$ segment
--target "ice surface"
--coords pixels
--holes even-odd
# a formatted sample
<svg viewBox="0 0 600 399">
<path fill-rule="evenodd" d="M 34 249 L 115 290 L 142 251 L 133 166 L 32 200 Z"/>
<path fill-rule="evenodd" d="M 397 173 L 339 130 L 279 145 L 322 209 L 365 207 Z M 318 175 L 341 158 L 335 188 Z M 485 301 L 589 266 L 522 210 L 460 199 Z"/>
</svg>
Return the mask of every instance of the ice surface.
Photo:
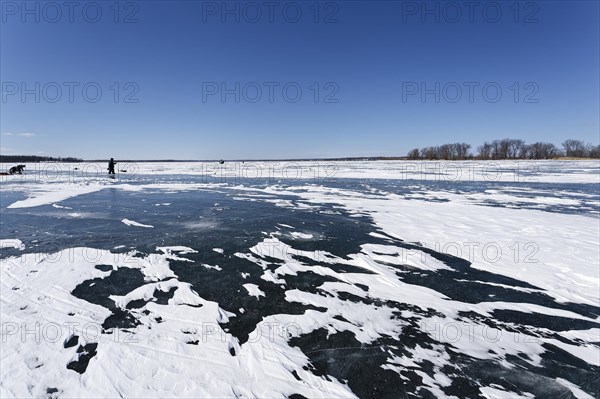
<svg viewBox="0 0 600 399">
<path fill-rule="evenodd" d="M 600 364 L 600 203 L 598 162 L 352 162 L 270 162 L 217 165 L 213 163 L 140 163 L 112 180 L 94 172 L 73 174 L 74 164 L 59 164 L 65 171 L 45 180 L 43 169 L 29 168 L 20 179 L 0 179 L 0 309 L 2 322 L 1 397 L 290 397 L 452 397 L 467 398 L 598 397 Z M 265 173 L 249 179 L 242 172 L 250 166 Z"/>
</svg>

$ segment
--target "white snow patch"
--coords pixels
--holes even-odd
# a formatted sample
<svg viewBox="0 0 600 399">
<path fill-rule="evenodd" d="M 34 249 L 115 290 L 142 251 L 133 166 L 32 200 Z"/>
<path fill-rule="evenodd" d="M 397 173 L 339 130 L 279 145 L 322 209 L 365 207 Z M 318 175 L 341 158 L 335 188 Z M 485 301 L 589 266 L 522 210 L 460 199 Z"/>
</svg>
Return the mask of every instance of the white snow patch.
<svg viewBox="0 0 600 399">
<path fill-rule="evenodd" d="M 152 228 L 155 226 L 142 224 L 128 219 L 122 219 L 122 223 L 123 223 L 129 226 L 133 226 L 147 228 Z"/>
<path fill-rule="evenodd" d="M 248 292 L 250 296 L 254 296 L 258 298 L 261 296 L 265 296 L 265 293 L 259 289 L 258 285 L 250 283 L 245 283 L 247 284 L 243 284 L 243 286 Z"/>
<path fill-rule="evenodd" d="M 26 249 L 25 248 L 25 246 L 20 239 L 0 239 L 0 249 L 3 248 L 12 248 L 22 250 Z"/>
<path fill-rule="evenodd" d="M 156 247 L 156 250 L 160 251 L 166 254 L 171 255 L 175 252 L 181 254 L 197 253 L 197 251 L 189 247 L 183 246 L 164 246 L 160 247 Z"/>
<path fill-rule="evenodd" d="M 62 206 L 57 204 L 53 204 L 51 205 L 55 208 L 62 209 L 73 209 L 70 207 Z"/>
<path fill-rule="evenodd" d="M 492 387 L 480 387 L 479 389 L 483 396 L 489 399 L 505 399 L 509 398 L 514 399 L 530 399 L 534 398 L 534 395 L 529 393 L 524 393 L 524 395 L 521 395 L 515 392 L 509 391 L 505 391 L 505 390 Z"/>
<path fill-rule="evenodd" d="M 8 206 L 7 208 L 24 208 L 33 207 L 50 204 L 68 199 L 69 198 L 98 191 L 104 188 L 104 185 L 96 184 L 82 185 L 67 183 L 55 183 L 53 184 L 43 184 L 30 188 L 30 195 L 27 199 L 18 201 Z"/>
<path fill-rule="evenodd" d="M 220 266 L 216 265 L 202 264 L 202 266 L 208 269 L 214 269 L 218 271 L 222 271 L 223 270 Z"/>
<path fill-rule="evenodd" d="M 312 239 L 314 235 L 305 233 L 297 232 L 291 232 L 291 234 L 294 238 L 305 239 L 305 240 Z"/>
</svg>

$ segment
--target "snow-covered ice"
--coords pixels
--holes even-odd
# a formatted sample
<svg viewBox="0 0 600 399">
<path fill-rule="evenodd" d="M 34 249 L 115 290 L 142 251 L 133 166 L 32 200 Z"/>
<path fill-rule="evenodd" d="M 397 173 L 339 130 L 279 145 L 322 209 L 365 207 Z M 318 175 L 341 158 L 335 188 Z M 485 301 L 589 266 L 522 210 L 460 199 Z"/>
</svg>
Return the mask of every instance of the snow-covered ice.
<svg viewBox="0 0 600 399">
<path fill-rule="evenodd" d="M 145 163 L 130 165 L 114 179 L 105 178 L 93 164 L 74 173 L 74 164 L 28 165 L 25 176 L 0 178 L 0 314 L 2 322 L 0 397 L 294 397 L 316 397 L 581 398 L 598 397 L 600 364 L 600 165 L 597 161 L 465 162 L 337 162 Z"/>
</svg>

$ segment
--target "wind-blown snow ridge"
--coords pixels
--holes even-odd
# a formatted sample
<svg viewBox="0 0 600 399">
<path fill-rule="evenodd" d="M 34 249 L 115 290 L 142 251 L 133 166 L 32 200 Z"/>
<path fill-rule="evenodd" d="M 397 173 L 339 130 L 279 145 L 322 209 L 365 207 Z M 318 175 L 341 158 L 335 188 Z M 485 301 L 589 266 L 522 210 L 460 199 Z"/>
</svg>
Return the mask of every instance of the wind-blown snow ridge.
<svg viewBox="0 0 600 399">
<path fill-rule="evenodd" d="M 167 255 L 153 255 L 143 258 L 86 248 L 72 248 L 40 260 L 39 254 L 25 254 L 23 258 L 1 259 L 3 321 L 7 327 L 4 331 L 2 379 L 2 396 L 45 396 L 47 387 L 56 387 L 60 395 L 83 397 L 91 394 L 102 396 L 210 396 L 231 397 L 233 392 L 247 396 L 272 397 L 300 392 L 307 396 L 322 395 L 338 397 L 354 397 L 345 385 L 332 379 L 325 381 L 302 369 L 307 363 L 306 357 L 299 349 L 290 347 L 278 335 L 241 347 L 235 338 L 217 327 L 236 315 L 222 309 L 214 302 L 203 300 L 189 285 L 163 275 L 154 274 L 152 265 L 163 261 L 168 269 Z M 141 324 L 132 330 L 98 334 L 101 322 L 111 314 L 111 310 L 74 297 L 70 292 L 86 280 L 107 278 L 112 271 L 123 268 L 140 270 L 149 282 L 123 296 L 109 296 L 115 307 L 124 310 L 134 301 L 147 301 L 154 298 L 156 291 L 176 290 L 168 304 L 146 303 L 142 311 L 134 308 L 130 311 Z M 85 371 L 85 379 L 65 366 L 71 361 L 76 348 L 66 350 L 63 344 L 74 336 L 78 337 L 78 344 L 97 344 L 97 351 L 103 355 L 92 357 Z M 43 339 L 39 342 L 22 342 L 20 334 L 13 334 L 12 326 L 19 326 L 22 321 L 19 310 L 24 304 L 29 324 L 54 327 L 53 333 L 62 339 Z M 101 271 L 89 262 L 89 251 L 94 251 L 97 264 L 112 264 L 110 271 Z M 300 386 L 290 370 L 295 370 L 308 383 Z M 69 267 L 53 260 L 67 257 L 72 260 Z M 30 349 L 23 359 L 18 348 L 30 345 Z M 36 367 L 26 368 L 30 362 Z"/>
<path fill-rule="evenodd" d="M 127 219 L 123 219 L 122 222 L 123 223 L 129 226 L 141 227 L 148 228 L 153 228 L 154 226 L 142 224 L 142 223 L 137 222 Z"/>
</svg>

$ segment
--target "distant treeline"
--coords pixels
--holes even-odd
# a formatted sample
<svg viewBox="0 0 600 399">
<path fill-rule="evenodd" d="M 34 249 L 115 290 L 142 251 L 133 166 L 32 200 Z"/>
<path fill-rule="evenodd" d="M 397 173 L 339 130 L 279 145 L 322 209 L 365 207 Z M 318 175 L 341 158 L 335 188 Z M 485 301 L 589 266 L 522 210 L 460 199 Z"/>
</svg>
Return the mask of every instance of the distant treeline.
<svg viewBox="0 0 600 399">
<path fill-rule="evenodd" d="M 526 144 L 524 140 L 516 139 L 503 139 L 490 142 L 485 142 L 477 148 L 477 153 L 473 154 L 469 151 L 472 145 L 465 143 L 456 143 L 425 147 L 420 149 L 416 148 L 412 150 L 408 153 L 407 158 L 413 160 L 423 159 L 430 160 L 455 160 L 476 159 L 493 160 L 516 159 L 553 159 L 559 157 L 584 158 L 600 158 L 600 145 L 587 144 L 580 140 L 570 139 L 563 142 L 560 147 L 548 142 L 538 142 L 530 144 Z"/>
<path fill-rule="evenodd" d="M 0 163 L 12 163 L 35 162 L 82 162 L 83 160 L 78 158 L 70 157 L 54 157 L 44 156 L 22 155 L 0 155 Z"/>
</svg>

